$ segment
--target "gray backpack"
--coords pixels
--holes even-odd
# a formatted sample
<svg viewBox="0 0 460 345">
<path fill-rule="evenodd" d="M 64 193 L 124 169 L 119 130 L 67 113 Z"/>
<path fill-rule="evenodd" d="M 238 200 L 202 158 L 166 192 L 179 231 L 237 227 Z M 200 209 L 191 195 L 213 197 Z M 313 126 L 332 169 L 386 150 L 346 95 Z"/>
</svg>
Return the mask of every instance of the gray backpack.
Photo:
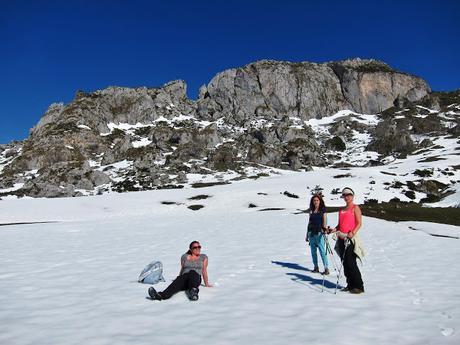
<svg viewBox="0 0 460 345">
<path fill-rule="evenodd" d="M 163 271 L 163 266 L 161 262 L 159 261 L 153 261 L 145 267 L 139 276 L 138 281 L 140 283 L 151 284 L 155 284 L 159 282 L 164 282 L 165 280 L 162 275 Z"/>
</svg>

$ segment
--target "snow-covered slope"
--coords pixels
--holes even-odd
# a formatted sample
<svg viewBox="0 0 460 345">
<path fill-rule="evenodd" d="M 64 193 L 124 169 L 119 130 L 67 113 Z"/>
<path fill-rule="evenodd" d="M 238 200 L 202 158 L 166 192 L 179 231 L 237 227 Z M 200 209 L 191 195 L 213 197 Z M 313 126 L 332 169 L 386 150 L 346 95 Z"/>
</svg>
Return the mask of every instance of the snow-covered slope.
<svg viewBox="0 0 460 345">
<path fill-rule="evenodd" d="M 83 198 L 5 200 L 1 202 L 0 223 L 58 221 L 53 223 L 0 226 L 0 344 L 9 344 L 259 344 L 458 344 L 460 340 L 460 293 L 456 283 L 460 274 L 458 240 L 431 236 L 428 232 L 460 237 L 460 227 L 417 222 L 394 223 L 365 217 L 362 236 L 367 252 L 362 270 L 366 293 L 356 296 L 341 292 L 333 294 L 337 277 L 334 273 L 326 278 L 325 291 L 321 292 L 321 276 L 311 272 L 312 264 L 305 242 L 306 215 L 297 210 L 306 208 L 311 189 L 319 184 L 327 191 L 349 185 L 355 188 L 361 203 L 366 197 L 369 176 L 380 181 L 395 177 L 377 173 L 382 167 L 371 170 L 348 169 L 355 178 L 331 178 L 338 170 L 319 170 L 307 173 L 286 173 L 253 181 L 236 181 L 229 185 L 198 189 L 190 188 L 121 194 L 112 194 Z M 192 303 L 181 293 L 167 301 L 157 302 L 145 299 L 148 286 L 135 282 L 142 268 L 153 259 L 162 260 L 167 282 L 156 285 L 162 289 L 178 274 L 180 257 L 192 240 L 199 240 L 209 258 L 209 275 L 213 288 L 201 288 L 199 302 Z M 340 205 L 337 195 L 326 193 L 328 205 Z M 198 212 L 187 209 L 192 204 L 205 205 Z M 208 199 L 188 200 L 197 194 L 209 195 Z M 333 226 L 336 222 L 336 214 L 330 214 L 327 221 Z M 281 194 L 286 190 L 301 197 L 296 199 Z M 282 208 L 281 210 L 261 211 L 266 208 Z M 258 206 L 249 209 L 249 202 Z"/>
<path fill-rule="evenodd" d="M 288 148 L 293 152 L 299 149 L 307 160 L 312 159 L 308 165 L 299 165 L 297 169 L 308 170 L 313 163 L 313 169 L 322 171 L 305 174 L 306 178 L 323 187 L 325 194 L 334 193 L 333 188 L 322 178 L 323 174 L 340 179 L 340 183 L 362 186 L 364 198 L 385 201 L 396 198 L 402 201 L 424 202 L 434 206 L 459 206 L 458 184 L 460 180 L 460 143 L 456 130 L 459 126 L 460 107 L 456 102 L 440 111 L 416 105 L 400 110 L 392 109 L 389 114 L 365 115 L 346 110 L 318 119 L 301 120 L 297 116 L 282 120 L 283 124 L 263 119 L 256 119 L 243 126 L 228 123 L 222 118 L 211 122 L 189 116 L 179 115 L 170 119 L 162 117 L 150 123 L 130 125 L 126 123 L 107 123 L 108 132 L 94 132 L 95 139 L 106 138 L 107 151 L 94 152 L 88 157 L 80 157 L 86 168 L 70 173 L 66 169 L 45 174 L 43 169 L 9 170 L 23 155 L 22 146 L 0 147 L 0 186 L 0 199 L 6 199 L 27 196 L 84 196 L 123 191 L 163 188 L 176 188 L 189 187 L 195 183 L 230 182 L 241 179 L 279 174 L 278 165 L 292 170 L 299 164 L 285 165 L 273 149 L 288 142 L 297 142 L 298 148 Z M 179 144 L 168 144 L 157 154 L 150 130 L 191 137 L 201 130 L 215 156 L 178 154 Z M 268 141 L 270 149 L 259 147 L 262 157 L 252 160 L 248 155 L 248 146 L 238 147 L 244 140 L 259 141 Z M 124 148 L 136 151 L 136 155 L 123 155 L 120 150 L 120 138 L 125 138 Z M 315 139 L 315 144 L 305 152 L 306 142 L 297 138 Z M 78 136 L 88 132 L 88 126 L 78 125 Z M 76 144 L 66 145 L 63 152 L 75 151 Z M 217 137 L 207 135 L 206 128 L 213 128 Z M 203 143 L 194 143 L 189 149 L 201 147 Z M 393 143 L 400 138 L 405 139 L 392 148 Z M 25 161 L 33 161 L 38 158 L 33 156 Z M 90 182 L 85 180 L 89 176 L 96 181 Z M 77 177 L 86 170 L 86 177 Z M 174 169 L 167 165 L 174 161 Z M 113 158 L 107 161 L 107 154 Z M 222 148 L 221 154 L 215 153 Z M 29 188 L 30 194 L 23 189 Z"/>
</svg>

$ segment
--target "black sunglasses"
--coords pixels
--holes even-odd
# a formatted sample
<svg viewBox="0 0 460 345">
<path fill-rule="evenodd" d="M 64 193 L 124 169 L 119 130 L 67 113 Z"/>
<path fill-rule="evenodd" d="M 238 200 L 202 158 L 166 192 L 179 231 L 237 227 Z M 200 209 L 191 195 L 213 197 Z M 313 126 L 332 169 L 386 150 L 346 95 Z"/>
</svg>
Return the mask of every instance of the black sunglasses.
<svg viewBox="0 0 460 345">
<path fill-rule="evenodd" d="M 352 196 L 354 195 L 349 193 L 347 194 L 342 194 L 342 197 L 351 196 Z"/>
<path fill-rule="evenodd" d="M 201 246 L 194 246 L 193 245 L 192 250 L 195 249 L 201 249 Z"/>
</svg>

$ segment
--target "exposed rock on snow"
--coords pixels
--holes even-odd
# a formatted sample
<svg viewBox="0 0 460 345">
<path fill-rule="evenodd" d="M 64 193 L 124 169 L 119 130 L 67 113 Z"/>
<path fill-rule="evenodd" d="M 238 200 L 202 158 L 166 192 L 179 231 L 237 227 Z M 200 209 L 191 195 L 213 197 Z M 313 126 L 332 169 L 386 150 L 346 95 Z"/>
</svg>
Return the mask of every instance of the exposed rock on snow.
<svg viewBox="0 0 460 345">
<path fill-rule="evenodd" d="M 296 63 L 265 60 L 256 62 L 240 68 L 232 69 L 220 73 L 213 78 L 207 86 L 206 90 L 202 89 L 199 101 L 199 114 L 204 117 L 215 118 L 222 116 L 230 117 L 238 124 L 243 124 L 255 116 L 279 120 L 283 116 L 297 116 L 303 120 L 334 113 L 343 109 L 348 109 L 361 113 L 376 113 L 392 107 L 397 98 L 402 98 L 411 101 L 418 101 L 429 93 L 430 89 L 426 82 L 419 78 L 396 71 L 384 63 L 373 60 L 354 59 L 338 62 L 320 64 L 304 62 Z"/>
<path fill-rule="evenodd" d="M 185 81 L 174 81 L 157 88 L 138 88 L 110 87 L 90 93 L 78 91 L 70 104 L 52 104 L 26 140 L 0 146 L 0 190 L 9 190 L 15 196 L 50 197 L 89 195 L 108 192 L 180 187 L 197 183 L 226 183 L 233 180 L 271 175 L 275 169 L 311 170 L 315 167 L 345 167 L 387 164 L 411 155 L 417 156 L 420 164 L 432 160 L 443 160 L 445 155 L 454 152 L 459 131 L 460 93 L 431 93 L 428 85 L 420 78 L 396 71 L 384 63 L 373 60 L 355 59 L 321 64 L 304 62 L 296 63 L 265 60 L 219 73 L 206 85 L 201 88 L 199 100 L 193 101 L 187 98 Z M 459 179 L 457 170 L 448 177 L 454 182 Z M 23 188 L 10 190 L 20 182 Z M 444 161 L 443 170 L 450 166 Z M 119 162 L 130 162 L 120 167 Z"/>
</svg>

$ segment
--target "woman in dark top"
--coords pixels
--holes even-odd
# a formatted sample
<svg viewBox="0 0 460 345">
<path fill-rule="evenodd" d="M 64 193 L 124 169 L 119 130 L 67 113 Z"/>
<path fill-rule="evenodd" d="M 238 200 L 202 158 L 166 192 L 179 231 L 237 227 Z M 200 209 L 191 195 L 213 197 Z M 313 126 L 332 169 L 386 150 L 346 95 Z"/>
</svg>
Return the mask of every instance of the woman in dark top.
<svg viewBox="0 0 460 345">
<path fill-rule="evenodd" d="M 208 280 L 207 268 L 208 264 L 208 259 L 207 255 L 201 253 L 201 245 L 197 240 L 190 243 L 188 252 L 181 256 L 181 269 L 178 277 L 162 292 L 158 292 L 151 286 L 148 291 L 150 297 L 155 300 L 161 300 L 168 299 L 177 292 L 185 290 L 190 300 L 198 300 L 199 285 L 201 284 L 201 276 L 203 276 L 204 282 L 206 287 L 211 287 Z"/>
<path fill-rule="evenodd" d="M 329 274 L 328 263 L 325 241 L 323 232 L 326 228 L 326 210 L 324 202 L 321 196 L 316 194 L 310 199 L 310 212 L 307 235 L 306 239 L 309 243 L 314 266 L 314 270 L 311 272 L 319 273 L 317 250 L 319 250 L 324 268 L 322 274 L 327 275 Z"/>
</svg>

